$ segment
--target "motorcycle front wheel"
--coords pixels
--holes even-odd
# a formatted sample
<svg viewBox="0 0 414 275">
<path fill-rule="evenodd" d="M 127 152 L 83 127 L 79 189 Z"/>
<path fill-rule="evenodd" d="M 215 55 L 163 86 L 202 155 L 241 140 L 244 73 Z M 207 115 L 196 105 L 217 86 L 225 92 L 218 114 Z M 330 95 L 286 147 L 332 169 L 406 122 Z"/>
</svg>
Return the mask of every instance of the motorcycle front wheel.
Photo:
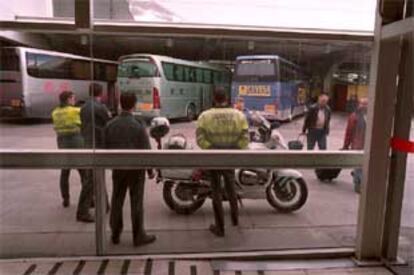
<svg viewBox="0 0 414 275">
<path fill-rule="evenodd" d="M 305 182 L 302 178 L 276 178 L 272 183 L 267 186 L 266 191 L 266 198 L 269 204 L 277 210 L 281 212 L 287 213 L 295 211 L 301 208 L 306 202 L 308 195 L 308 190 L 307 186 Z"/>
<path fill-rule="evenodd" d="M 199 195 L 196 190 L 197 186 L 169 181 L 164 183 L 163 190 L 163 198 L 165 202 L 170 209 L 174 211 L 178 214 L 185 215 L 189 215 L 201 208 L 204 203 L 206 198 Z"/>
</svg>

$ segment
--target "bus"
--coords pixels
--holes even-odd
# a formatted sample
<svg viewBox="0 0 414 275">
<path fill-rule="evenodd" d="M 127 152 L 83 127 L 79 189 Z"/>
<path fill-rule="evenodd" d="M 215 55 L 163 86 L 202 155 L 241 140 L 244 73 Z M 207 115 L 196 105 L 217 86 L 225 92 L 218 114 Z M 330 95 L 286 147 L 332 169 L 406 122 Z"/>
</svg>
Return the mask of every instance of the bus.
<svg viewBox="0 0 414 275">
<path fill-rule="evenodd" d="M 74 92 L 78 101 L 77 104 L 81 104 L 89 98 L 89 85 L 92 81 L 91 69 L 93 64 L 93 81 L 102 85 L 104 92 L 104 102 L 112 112 L 117 111 L 117 101 L 115 92 L 117 75 L 117 62 L 90 58 L 57 52 L 23 47 L 5 47 L 1 49 L 0 76 L 0 117 L 5 118 L 50 118 L 52 110 L 59 104 L 58 94 L 66 89 Z"/>
<path fill-rule="evenodd" d="M 307 83 L 303 74 L 298 66 L 276 55 L 251 55 L 249 56 L 240 56 L 236 58 L 236 61 L 231 90 L 232 104 L 241 108 L 259 112 L 267 119 L 272 120 L 289 121 L 294 117 L 304 113 L 306 110 L 305 104 L 307 99 L 308 87 Z"/>
<path fill-rule="evenodd" d="M 134 114 L 135 115 L 147 120 L 159 116 L 163 116 L 169 118 L 185 118 L 190 121 L 194 119 L 203 111 L 212 107 L 212 92 L 215 86 L 220 86 L 224 88 L 228 91 L 230 97 L 231 73 L 226 69 L 219 66 L 209 64 L 205 62 L 195 62 L 183 60 L 165 56 L 146 54 L 133 54 L 131 55 L 123 56 L 119 59 L 118 78 L 118 86 L 120 93 L 127 92 L 131 92 L 136 94 L 138 101 Z"/>
</svg>

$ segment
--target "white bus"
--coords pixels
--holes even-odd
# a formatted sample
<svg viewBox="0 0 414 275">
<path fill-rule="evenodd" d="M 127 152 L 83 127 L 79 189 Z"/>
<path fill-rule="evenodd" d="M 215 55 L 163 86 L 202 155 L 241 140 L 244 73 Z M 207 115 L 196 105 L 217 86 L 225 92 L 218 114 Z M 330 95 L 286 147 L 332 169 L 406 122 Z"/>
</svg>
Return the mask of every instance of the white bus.
<svg viewBox="0 0 414 275">
<path fill-rule="evenodd" d="M 79 103 L 84 102 L 89 96 L 89 85 L 91 82 L 91 62 L 93 62 L 93 68 L 94 81 L 102 85 L 104 90 L 104 102 L 112 112 L 117 110 L 117 102 L 115 92 L 117 69 L 117 62 L 88 58 L 69 54 L 23 47 L 6 47 L 1 48 L 0 79 L 0 117 L 5 118 L 17 117 L 26 118 L 50 118 L 51 112 L 59 103 L 58 97 L 59 93 L 65 90 L 69 90 L 74 92 Z"/>
<path fill-rule="evenodd" d="M 191 121 L 204 110 L 212 107 L 212 92 L 215 86 L 219 86 L 223 87 L 230 92 L 231 77 L 231 73 L 224 68 L 200 62 L 193 62 L 164 56 L 145 54 L 134 54 L 121 57 L 119 60 L 118 77 L 118 86 L 121 93 L 126 92 L 132 92 L 137 95 L 138 101 L 136 108 L 135 115 L 148 119 L 158 116 L 163 116 L 169 118 L 186 118 Z"/>
</svg>

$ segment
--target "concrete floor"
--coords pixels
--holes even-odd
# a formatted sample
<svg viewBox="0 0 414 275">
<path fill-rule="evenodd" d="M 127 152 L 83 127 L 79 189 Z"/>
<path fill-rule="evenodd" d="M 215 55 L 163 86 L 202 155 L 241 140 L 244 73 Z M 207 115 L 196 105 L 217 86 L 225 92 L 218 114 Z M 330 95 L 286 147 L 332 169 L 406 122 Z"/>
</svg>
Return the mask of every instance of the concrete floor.
<svg viewBox="0 0 414 275">
<path fill-rule="evenodd" d="M 244 206 L 241 210 L 241 226 L 237 228 L 228 227 L 228 233 L 225 239 L 216 239 L 206 230 L 212 221 L 211 203 L 209 201 L 197 212 L 191 216 L 179 216 L 169 210 L 162 200 L 162 187 L 149 180 L 146 189 L 145 204 L 146 228 L 159 237 L 155 244 L 141 248 L 132 248 L 129 213 L 129 201 L 125 202 L 124 215 L 125 229 L 120 246 L 108 245 L 108 254 L 142 254 L 207 252 L 220 251 L 292 249 L 301 248 L 352 247 L 355 241 L 355 230 L 359 196 L 353 192 L 352 180 L 348 170 L 342 171 L 340 177 L 331 184 L 319 183 L 312 170 L 303 170 L 310 191 L 308 201 L 300 211 L 290 214 L 281 214 L 272 209 L 265 200 L 244 200 Z M 71 207 L 67 209 L 62 208 L 58 188 L 59 170 L 0 170 L 0 258 L 31 256 L 58 256 L 95 255 L 94 224 L 87 225 L 75 222 L 76 203 L 79 192 L 79 179 L 75 172 L 71 177 Z M 38 149 L 56 148 L 55 136 L 50 123 L 1 123 L 0 128 L 0 148 Z M 411 233 L 414 227 L 414 204 L 412 199 L 414 195 L 414 161 L 411 155 L 407 171 L 407 180 L 403 212 L 401 243 L 404 257 L 409 257 L 413 241 Z M 333 117 L 331 134 L 329 138 L 329 148 L 339 149 L 342 145 L 346 117 L 339 115 Z M 280 130 L 287 140 L 295 138 L 299 132 L 302 124 L 302 119 L 298 119 L 283 125 Z M 194 123 L 175 122 L 172 126 L 172 133 L 183 133 L 194 145 Z M 107 189 L 111 192 L 110 172 L 107 171 Z"/>
</svg>

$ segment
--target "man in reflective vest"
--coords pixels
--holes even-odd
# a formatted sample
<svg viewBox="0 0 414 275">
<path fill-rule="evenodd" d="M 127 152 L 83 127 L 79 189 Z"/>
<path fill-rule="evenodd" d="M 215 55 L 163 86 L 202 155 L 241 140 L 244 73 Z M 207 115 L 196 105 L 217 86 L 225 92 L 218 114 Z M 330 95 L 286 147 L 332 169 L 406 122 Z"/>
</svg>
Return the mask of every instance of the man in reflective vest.
<svg viewBox="0 0 414 275">
<path fill-rule="evenodd" d="M 54 128 L 57 135 L 57 140 L 58 148 L 71 149 L 79 149 L 84 148 L 84 142 L 80 132 L 80 127 L 81 123 L 80 118 L 80 108 L 74 107 L 75 103 L 75 95 L 70 91 L 64 91 L 59 95 L 60 105 L 52 111 L 52 117 Z M 94 217 L 89 212 L 89 207 L 91 203 L 92 195 L 92 183 L 85 170 L 78 170 L 81 180 L 82 186 L 78 204 L 77 215 L 77 220 L 83 222 L 94 222 Z M 70 169 L 62 169 L 60 177 L 60 189 L 63 200 L 63 206 L 68 207 L 70 202 L 69 199 L 69 181 Z"/>
<path fill-rule="evenodd" d="M 219 88 L 214 91 L 214 99 L 215 107 L 201 114 L 197 122 L 196 136 L 198 145 L 203 149 L 243 149 L 247 148 L 249 142 L 248 131 L 248 123 L 243 113 L 238 110 L 228 107 L 228 104 L 225 89 Z M 227 196 L 230 204 L 231 216 L 233 225 L 238 225 L 238 211 L 237 196 L 234 185 L 234 170 L 211 170 L 212 182 L 211 181 L 212 193 L 213 207 L 215 219 L 215 225 L 210 225 L 210 231 L 214 234 L 221 237 L 224 236 L 224 217 L 222 201 L 222 192 L 219 178 L 223 177 Z"/>
</svg>

